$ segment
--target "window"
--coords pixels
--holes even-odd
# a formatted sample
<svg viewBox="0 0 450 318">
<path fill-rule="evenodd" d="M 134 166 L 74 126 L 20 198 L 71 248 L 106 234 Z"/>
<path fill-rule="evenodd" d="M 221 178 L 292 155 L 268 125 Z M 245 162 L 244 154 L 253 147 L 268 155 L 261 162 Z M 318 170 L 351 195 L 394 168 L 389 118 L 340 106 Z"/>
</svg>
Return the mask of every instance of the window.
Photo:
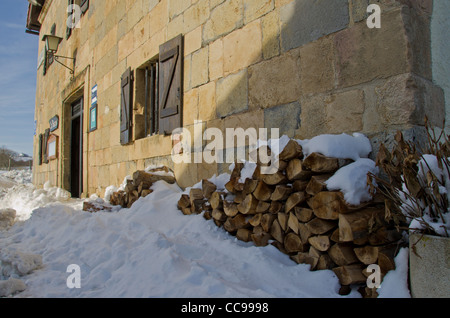
<svg viewBox="0 0 450 318">
<path fill-rule="evenodd" d="M 132 127 L 134 127 L 134 139 L 137 140 L 151 135 L 158 134 L 170 135 L 174 129 L 182 127 L 183 87 L 183 58 L 184 54 L 183 45 L 183 37 L 180 35 L 175 38 L 161 45 L 158 56 L 150 60 L 136 70 L 135 75 L 131 80 L 135 82 L 134 99 L 134 106 L 131 110 L 129 106 L 133 100 L 131 91 L 129 91 L 132 86 L 127 86 L 131 81 L 126 79 L 132 70 L 127 70 L 122 77 L 121 128 L 121 141 L 125 144 L 131 142 Z"/>
<path fill-rule="evenodd" d="M 140 139 L 152 135 L 159 133 L 158 125 L 158 65 L 159 67 L 158 57 L 155 57 L 144 65 L 136 70 L 135 101 L 134 108 L 135 130 L 135 140 Z"/>
<path fill-rule="evenodd" d="M 68 11 L 70 6 L 75 5 L 79 6 L 80 10 L 77 14 L 77 9 L 73 8 L 70 12 L 68 12 L 68 19 L 71 18 L 73 24 L 77 22 L 75 20 L 78 14 L 84 15 L 89 8 L 89 0 L 68 0 Z M 69 39 L 72 33 L 72 29 L 68 24 L 66 31 L 66 39 Z"/>
</svg>

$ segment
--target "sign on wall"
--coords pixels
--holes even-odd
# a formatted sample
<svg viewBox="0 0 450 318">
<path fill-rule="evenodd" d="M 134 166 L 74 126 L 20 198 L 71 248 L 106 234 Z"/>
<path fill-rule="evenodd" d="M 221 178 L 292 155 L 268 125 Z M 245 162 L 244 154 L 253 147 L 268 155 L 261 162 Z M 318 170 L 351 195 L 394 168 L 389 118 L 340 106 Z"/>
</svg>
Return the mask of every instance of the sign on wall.
<svg viewBox="0 0 450 318">
<path fill-rule="evenodd" d="M 49 120 L 50 128 L 50 132 L 52 132 L 56 130 L 57 128 L 58 130 L 59 124 L 59 116 L 57 115 L 55 116 Z"/>
<path fill-rule="evenodd" d="M 91 132 L 97 129 L 98 114 L 97 101 L 97 90 L 98 86 L 96 85 L 92 88 L 91 93 L 91 99 L 90 116 L 90 120 L 89 131 Z"/>
</svg>

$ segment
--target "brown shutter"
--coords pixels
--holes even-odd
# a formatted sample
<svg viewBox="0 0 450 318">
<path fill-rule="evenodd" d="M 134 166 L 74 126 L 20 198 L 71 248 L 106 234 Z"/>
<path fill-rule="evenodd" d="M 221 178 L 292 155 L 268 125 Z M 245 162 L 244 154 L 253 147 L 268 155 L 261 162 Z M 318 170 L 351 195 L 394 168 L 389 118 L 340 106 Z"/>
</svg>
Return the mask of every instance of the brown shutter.
<svg viewBox="0 0 450 318">
<path fill-rule="evenodd" d="M 81 8 L 82 14 L 83 14 L 88 10 L 89 6 L 89 0 L 81 0 L 80 6 Z"/>
<path fill-rule="evenodd" d="M 122 146 L 131 142 L 132 128 L 132 101 L 133 73 L 129 67 L 122 76 L 121 81 L 121 101 L 120 124 L 120 139 Z"/>
<path fill-rule="evenodd" d="M 50 129 L 46 129 L 45 132 L 43 139 L 43 163 L 47 164 L 49 161 L 47 155 L 47 148 L 48 140 L 50 133 Z"/>
<path fill-rule="evenodd" d="M 72 33 L 72 29 L 71 28 L 67 26 L 66 29 L 66 39 L 69 39 Z M 72 5 L 73 3 L 74 5 L 74 0 L 68 0 L 68 7 Z M 69 12 L 68 14 L 68 18 L 67 17 L 66 24 L 68 19 L 71 15 L 73 14 Z"/>
<path fill-rule="evenodd" d="M 183 58 L 184 54 L 183 45 L 183 38 L 181 34 L 175 38 L 167 42 L 160 46 L 159 61 L 159 99 L 160 103 L 159 108 L 159 122 L 160 132 L 166 135 L 171 134 L 173 130 L 182 126 L 183 90 Z"/>
<path fill-rule="evenodd" d="M 38 165 L 42 165 L 43 161 L 43 134 L 39 134 L 39 152 Z"/>
</svg>

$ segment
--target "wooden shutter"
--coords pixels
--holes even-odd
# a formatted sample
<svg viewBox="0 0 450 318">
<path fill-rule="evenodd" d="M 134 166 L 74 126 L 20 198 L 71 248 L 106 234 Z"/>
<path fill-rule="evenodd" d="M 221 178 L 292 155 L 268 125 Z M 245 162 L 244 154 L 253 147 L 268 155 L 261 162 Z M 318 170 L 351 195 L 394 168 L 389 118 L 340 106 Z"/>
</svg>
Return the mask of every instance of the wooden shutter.
<svg viewBox="0 0 450 318">
<path fill-rule="evenodd" d="M 120 139 L 122 146 L 131 142 L 132 130 L 132 99 L 133 77 L 133 73 L 129 67 L 122 76 L 121 81 L 121 100 L 120 123 Z"/>
<path fill-rule="evenodd" d="M 88 10 L 89 6 L 89 0 L 81 0 L 81 1 L 80 5 L 82 14 L 83 14 Z"/>
<path fill-rule="evenodd" d="M 47 164 L 49 161 L 47 155 L 47 148 L 48 140 L 50 133 L 50 129 L 46 129 L 45 132 L 43 139 L 43 148 L 42 146 L 43 152 L 43 163 Z"/>
<path fill-rule="evenodd" d="M 183 38 L 181 34 L 175 38 L 167 42 L 160 46 L 159 59 L 159 99 L 160 103 L 159 108 L 159 122 L 160 132 L 166 135 L 171 134 L 173 130 L 182 126 L 183 90 L 183 58 L 184 54 L 183 45 Z"/>
<path fill-rule="evenodd" d="M 68 25 L 66 28 L 66 39 L 69 39 L 72 33 L 72 27 L 71 29 Z M 74 4 L 74 0 L 68 0 L 68 7 Z M 68 18 L 70 17 L 72 13 L 69 13 L 68 11 Z M 67 20 L 66 21 L 67 23 Z"/>
<path fill-rule="evenodd" d="M 39 152 L 38 165 L 42 165 L 43 161 L 43 134 L 39 134 Z"/>
</svg>

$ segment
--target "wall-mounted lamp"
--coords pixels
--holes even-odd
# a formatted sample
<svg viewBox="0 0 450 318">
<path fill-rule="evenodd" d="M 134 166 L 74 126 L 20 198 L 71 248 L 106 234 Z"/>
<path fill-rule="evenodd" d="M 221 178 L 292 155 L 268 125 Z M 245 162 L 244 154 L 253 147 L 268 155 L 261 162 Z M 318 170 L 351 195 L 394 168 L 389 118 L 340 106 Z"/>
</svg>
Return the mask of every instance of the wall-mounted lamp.
<svg viewBox="0 0 450 318">
<path fill-rule="evenodd" d="M 45 42 L 46 48 L 47 53 L 54 57 L 54 60 L 66 68 L 70 70 L 70 74 L 73 75 L 74 73 L 74 69 L 72 69 L 59 61 L 58 58 L 70 59 L 74 61 L 75 61 L 75 58 L 68 57 L 56 55 L 59 45 L 63 39 L 59 37 L 52 35 L 44 35 L 43 39 L 41 40 Z"/>
</svg>

